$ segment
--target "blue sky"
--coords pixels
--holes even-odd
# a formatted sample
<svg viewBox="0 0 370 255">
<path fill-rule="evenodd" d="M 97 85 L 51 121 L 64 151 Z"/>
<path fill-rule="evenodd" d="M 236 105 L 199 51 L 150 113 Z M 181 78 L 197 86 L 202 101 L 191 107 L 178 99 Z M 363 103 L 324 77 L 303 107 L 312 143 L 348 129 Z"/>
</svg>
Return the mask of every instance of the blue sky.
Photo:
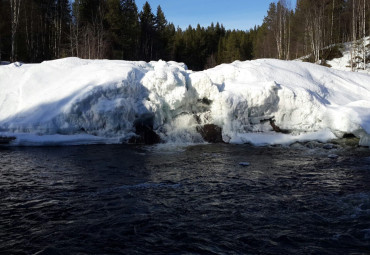
<svg viewBox="0 0 370 255">
<path fill-rule="evenodd" d="M 207 26 L 214 22 L 222 23 L 226 29 L 231 29 L 248 30 L 256 25 L 261 25 L 264 17 L 266 15 L 269 5 L 274 0 L 184 0 L 148 0 L 154 14 L 156 13 L 157 6 L 160 5 L 168 21 L 173 23 L 177 27 L 186 28 L 189 24 L 195 27 L 198 23 L 202 26 Z M 135 0 L 140 12 L 146 0 Z M 293 8 L 295 6 L 296 0 L 290 0 Z"/>
</svg>

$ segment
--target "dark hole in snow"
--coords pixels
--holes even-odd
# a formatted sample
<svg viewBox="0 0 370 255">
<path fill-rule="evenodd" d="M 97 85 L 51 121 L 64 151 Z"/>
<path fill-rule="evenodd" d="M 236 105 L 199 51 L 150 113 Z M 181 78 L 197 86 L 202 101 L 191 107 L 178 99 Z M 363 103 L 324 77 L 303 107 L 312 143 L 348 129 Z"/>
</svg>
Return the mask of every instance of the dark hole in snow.
<svg viewBox="0 0 370 255">
<path fill-rule="evenodd" d="M 207 125 L 197 127 L 197 132 L 199 132 L 205 141 L 211 143 L 223 143 L 222 136 L 222 128 L 214 124 L 205 124 Z"/>
<path fill-rule="evenodd" d="M 201 99 L 198 99 L 198 102 L 200 102 L 204 104 L 209 105 L 212 103 L 212 100 L 209 100 L 209 99 L 205 97 Z"/>
<path fill-rule="evenodd" d="M 355 135 L 354 135 L 350 133 L 345 133 L 343 136 L 343 138 L 355 138 Z"/>
<path fill-rule="evenodd" d="M 147 145 L 155 144 L 160 142 L 160 138 L 158 134 L 153 130 L 154 120 L 154 115 L 152 114 L 143 114 L 140 118 L 134 121 L 134 124 L 136 136 L 131 137 L 128 142 L 130 143 L 139 144 L 149 144 Z"/>
</svg>

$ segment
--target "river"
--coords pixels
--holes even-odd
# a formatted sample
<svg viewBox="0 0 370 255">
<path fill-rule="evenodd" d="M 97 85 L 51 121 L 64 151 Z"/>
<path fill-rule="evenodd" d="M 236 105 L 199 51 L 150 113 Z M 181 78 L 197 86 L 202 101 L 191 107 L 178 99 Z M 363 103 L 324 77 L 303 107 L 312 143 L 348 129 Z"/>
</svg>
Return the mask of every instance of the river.
<svg viewBox="0 0 370 255">
<path fill-rule="evenodd" d="M 366 148 L 323 144 L 313 142 L 284 147 L 279 146 L 257 147 L 250 145 L 206 144 L 183 147 L 174 146 L 100 145 L 61 147 L 16 147 L 0 148 L 0 254 L 244 254 L 370 254 L 370 150 Z M 250 166 L 241 166 L 240 162 L 248 162 Z M 338 155 L 333 158 L 328 158 L 332 154 Z"/>
</svg>

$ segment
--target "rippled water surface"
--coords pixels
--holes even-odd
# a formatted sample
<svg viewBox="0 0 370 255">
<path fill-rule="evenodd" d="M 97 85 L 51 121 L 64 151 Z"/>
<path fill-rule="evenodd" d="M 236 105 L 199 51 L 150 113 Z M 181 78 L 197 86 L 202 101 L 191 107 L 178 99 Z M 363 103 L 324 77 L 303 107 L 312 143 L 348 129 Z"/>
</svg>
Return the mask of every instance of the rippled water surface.
<svg viewBox="0 0 370 255">
<path fill-rule="evenodd" d="M 328 149 L 303 146 L 286 147 L 255 147 L 247 145 L 218 145 L 190 146 L 185 148 L 161 148 L 112 145 L 38 148 L 0 148 L 0 254 L 7 254 L 247 254 L 370 254 L 370 150 L 365 148 Z M 336 159 L 331 159 L 327 156 L 334 153 L 340 156 Z M 241 167 L 239 162 L 249 162 L 251 166 Z"/>
</svg>

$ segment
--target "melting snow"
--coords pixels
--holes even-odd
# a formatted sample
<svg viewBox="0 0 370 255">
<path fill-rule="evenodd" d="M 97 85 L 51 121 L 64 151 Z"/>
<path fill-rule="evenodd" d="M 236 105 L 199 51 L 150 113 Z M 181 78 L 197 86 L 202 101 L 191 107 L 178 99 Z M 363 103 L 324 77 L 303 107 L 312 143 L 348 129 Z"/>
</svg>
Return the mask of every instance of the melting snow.
<svg viewBox="0 0 370 255">
<path fill-rule="evenodd" d="M 84 60 L 76 58 L 67 58 L 35 64 L 13 64 L 0 66 L 0 135 L 13 135 L 18 138 L 15 144 L 30 145 L 59 144 L 116 143 L 128 140 L 134 133 L 134 121 L 151 118 L 155 130 L 166 143 L 198 143 L 204 141 L 196 129 L 197 125 L 214 124 L 222 127 L 223 141 L 233 143 L 276 144 L 287 144 L 299 141 L 317 140 L 324 141 L 350 133 L 360 137 L 360 144 L 370 146 L 370 75 L 340 71 L 308 63 L 264 59 L 221 65 L 209 70 L 194 72 L 187 70 L 185 65 L 180 63 L 159 61 L 150 63 L 106 60 Z M 272 117 L 275 121 L 275 125 L 291 133 L 285 134 L 274 132 L 269 122 Z"/>
</svg>

